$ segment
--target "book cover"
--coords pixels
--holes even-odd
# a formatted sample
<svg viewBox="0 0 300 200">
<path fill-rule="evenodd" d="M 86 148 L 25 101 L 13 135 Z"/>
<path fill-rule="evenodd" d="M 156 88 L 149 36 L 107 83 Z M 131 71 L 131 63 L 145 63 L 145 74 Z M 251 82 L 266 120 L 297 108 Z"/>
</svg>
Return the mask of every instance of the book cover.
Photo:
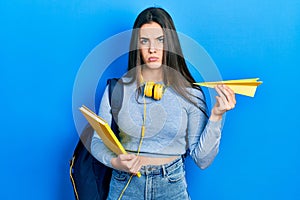
<svg viewBox="0 0 300 200">
<path fill-rule="evenodd" d="M 127 153 L 122 145 L 112 130 L 109 124 L 103 119 L 88 108 L 87 107 L 83 105 L 83 106 L 79 108 L 79 109 L 90 124 L 100 137 L 105 145 L 112 151 L 118 155 L 121 154 L 127 154 Z"/>
</svg>

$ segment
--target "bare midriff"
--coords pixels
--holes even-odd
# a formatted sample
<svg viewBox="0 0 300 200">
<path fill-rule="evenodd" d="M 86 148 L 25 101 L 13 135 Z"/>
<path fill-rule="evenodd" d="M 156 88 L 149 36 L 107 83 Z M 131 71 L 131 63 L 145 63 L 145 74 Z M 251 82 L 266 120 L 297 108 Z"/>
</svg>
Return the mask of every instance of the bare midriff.
<svg viewBox="0 0 300 200">
<path fill-rule="evenodd" d="M 165 158 L 149 157 L 143 156 L 139 156 L 141 160 L 143 166 L 152 165 L 163 165 L 171 162 L 178 158 L 178 156 L 167 157 Z"/>
</svg>

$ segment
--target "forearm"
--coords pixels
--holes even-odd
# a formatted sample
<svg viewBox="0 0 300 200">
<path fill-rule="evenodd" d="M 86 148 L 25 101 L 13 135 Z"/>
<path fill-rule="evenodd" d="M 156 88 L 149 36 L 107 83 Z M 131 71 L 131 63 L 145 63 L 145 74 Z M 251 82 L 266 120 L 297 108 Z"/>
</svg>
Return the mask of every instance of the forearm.
<svg viewBox="0 0 300 200">
<path fill-rule="evenodd" d="M 195 147 L 191 149 L 191 155 L 194 160 L 198 166 L 202 169 L 204 169 L 208 167 L 212 162 L 218 153 L 219 149 L 220 142 L 221 136 L 221 121 L 208 121 L 206 126 L 199 138 L 198 142 L 193 146 Z"/>
<path fill-rule="evenodd" d="M 101 139 L 94 135 L 91 144 L 91 152 L 94 157 L 99 161 L 105 165 L 109 167 L 113 168 L 112 164 L 111 163 L 111 159 L 117 156 L 105 146 Z"/>
</svg>

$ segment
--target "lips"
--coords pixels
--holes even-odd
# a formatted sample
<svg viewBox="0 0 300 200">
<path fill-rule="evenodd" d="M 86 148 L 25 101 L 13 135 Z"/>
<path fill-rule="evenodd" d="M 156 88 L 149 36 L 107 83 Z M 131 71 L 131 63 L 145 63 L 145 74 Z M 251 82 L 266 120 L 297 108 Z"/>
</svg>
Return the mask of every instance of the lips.
<svg viewBox="0 0 300 200">
<path fill-rule="evenodd" d="M 149 60 L 147 61 L 151 62 L 155 62 L 160 58 L 155 57 L 151 57 L 147 59 Z"/>
</svg>

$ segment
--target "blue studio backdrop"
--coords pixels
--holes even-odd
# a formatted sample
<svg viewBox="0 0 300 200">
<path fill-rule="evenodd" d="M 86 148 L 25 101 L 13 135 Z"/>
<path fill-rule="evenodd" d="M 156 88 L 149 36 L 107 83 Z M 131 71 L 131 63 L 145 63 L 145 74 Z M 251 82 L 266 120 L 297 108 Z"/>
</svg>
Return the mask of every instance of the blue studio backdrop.
<svg viewBox="0 0 300 200">
<path fill-rule="evenodd" d="M 211 166 L 204 170 L 199 169 L 191 160 L 187 159 L 187 179 L 192 199 L 212 200 L 285 199 L 294 200 L 300 198 L 300 159 L 299 102 L 300 92 L 298 84 L 299 75 L 300 29 L 300 0 L 276 0 L 272 1 L 250 0 L 239 1 L 235 0 L 223 1 L 176 1 L 172 0 L 158 1 L 67 1 L 42 0 L 38 1 L 5 0 L 0 2 L 0 45 L 1 137 L 0 154 L 1 164 L 0 199 L 61 200 L 74 199 L 71 183 L 69 177 L 69 162 L 78 139 L 77 130 L 73 119 L 74 113 L 72 96 L 77 75 L 88 55 L 102 42 L 119 33 L 130 29 L 138 13 L 150 6 L 158 6 L 167 10 L 173 18 L 178 31 L 190 37 L 205 49 L 214 62 L 224 80 L 258 77 L 264 82 L 258 89 L 255 98 L 237 95 L 237 104 L 235 109 L 227 113 L 225 121 L 219 154 Z M 107 77 L 119 76 L 126 67 L 126 54 L 115 60 L 100 81 L 104 82 Z M 118 65 L 121 69 L 114 70 Z M 99 93 L 104 90 L 100 88 Z"/>
</svg>

